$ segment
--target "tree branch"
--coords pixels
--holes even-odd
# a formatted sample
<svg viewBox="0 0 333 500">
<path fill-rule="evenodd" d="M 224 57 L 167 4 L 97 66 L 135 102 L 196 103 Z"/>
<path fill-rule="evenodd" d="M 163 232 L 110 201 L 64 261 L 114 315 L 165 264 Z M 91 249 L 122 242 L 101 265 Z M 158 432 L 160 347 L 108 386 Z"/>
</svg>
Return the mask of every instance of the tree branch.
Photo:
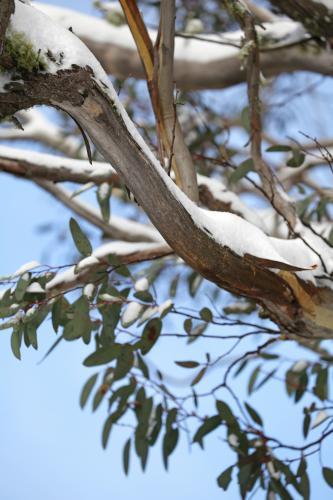
<svg viewBox="0 0 333 500">
<path fill-rule="evenodd" d="M 109 164 L 101 162 L 94 162 L 92 167 L 87 160 L 78 160 L 42 153 L 37 153 L 30 150 L 17 149 L 0 146 L 0 171 L 20 177 L 34 180 L 37 179 L 56 182 L 73 182 L 81 184 L 92 182 L 97 185 L 106 182 L 115 186 L 119 187 L 121 183 L 118 174 Z"/>
<path fill-rule="evenodd" d="M 332 337 L 332 302 L 332 292 L 326 288 L 317 288 L 311 283 L 300 280 L 292 273 L 300 268 L 292 266 L 275 249 L 267 236 L 254 226 L 233 215 L 233 233 L 240 234 L 243 230 L 250 231 L 255 243 L 253 247 L 249 235 L 245 238 L 245 247 L 240 251 L 233 238 L 227 238 L 223 226 L 229 219 L 219 212 L 217 220 L 214 214 L 201 210 L 186 197 L 170 179 L 136 130 L 120 103 L 117 94 L 88 52 L 84 55 L 82 45 L 75 48 L 81 51 L 81 57 L 89 62 L 92 68 L 76 66 L 59 70 L 55 73 L 23 74 L 21 80 L 8 82 L 0 95 L 0 117 L 35 104 L 50 104 L 66 111 L 77 120 L 89 135 L 102 155 L 115 167 L 155 226 L 173 250 L 191 266 L 206 278 L 233 293 L 251 298 L 263 306 L 271 318 L 285 331 L 311 337 Z M 34 9 L 18 1 L 17 6 L 23 5 L 32 22 L 40 21 L 48 28 L 44 33 L 57 29 L 47 18 L 41 19 Z M 74 44 L 78 43 L 73 35 L 62 31 L 58 33 L 62 44 Z M 270 268 L 285 269 L 283 273 L 273 273 Z M 263 254 L 260 242 L 270 249 Z M 247 253 L 247 248 L 254 248 L 251 255 Z M 303 245 L 302 241 L 296 239 L 296 245 Z M 295 245 L 294 241 L 284 243 Z"/>
<path fill-rule="evenodd" d="M 178 120 L 174 94 L 174 71 L 173 67 L 174 53 L 175 19 L 176 15 L 175 0 L 162 0 L 161 3 L 159 32 L 155 47 L 155 84 L 158 92 L 162 118 L 166 131 L 167 139 L 167 156 L 169 160 L 174 167 L 175 172 L 179 172 L 180 182 L 184 188 L 184 192 L 194 201 L 198 201 L 198 190 L 196 174 L 191 155 L 185 143 L 181 127 Z"/>
<path fill-rule="evenodd" d="M 244 12 L 243 24 L 246 42 L 247 56 L 246 55 L 247 75 L 247 83 L 250 119 L 251 141 L 251 154 L 253 161 L 254 168 L 259 175 L 262 182 L 262 185 L 268 199 L 279 214 L 287 221 L 290 228 L 294 228 L 297 220 L 295 208 L 287 199 L 282 187 L 278 182 L 272 171 L 262 157 L 262 136 L 260 92 L 260 55 L 258 43 L 258 39 L 253 19 L 250 13 Z"/>
<path fill-rule="evenodd" d="M 108 261 L 108 255 L 117 255 L 121 264 L 128 265 L 148 261 L 174 254 L 172 249 L 165 244 L 161 243 L 135 243 L 113 242 L 104 245 L 95 250 L 91 256 L 82 260 L 79 264 L 57 274 L 46 285 L 47 298 L 49 299 L 60 294 L 91 282 L 96 283 L 105 276 L 105 273 L 110 272 L 112 268 Z"/>
<path fill-rule="evenodd" d="M 216 36 L 204 35 L 200 39 L 192 38 L 176 38 L 175 45 L 174 77 L 177 87 L 183 90 L 217 89 L 231 86 L 245 81 L 246 75 L 240 64 L 240 50 L 243 33 L 239 32 L 223 33 Z M 130 31 L 126 31 L 124 27 L 118 28 L 103 20 L 68 9 L 35 2 L 36 7 L 67 28 L 71 26 L 76 34 L 81 38 L 102 64 L 106 72 L 122 78 L 145 78 L 145 74 Z M 261 49 L 261 69 L 266 77 L 273 77 L 285 72 L 304 71 L 310 71 L 326 75 L 333 76 L 333 56 L 331 52 L 318 48 L 318 45 L 308 41 L 309 37 L 305 32 L 301 30 L 298 23 L 291 22 L 286 30 L 286 19 L 265 25 L 265 29 L 261 32 L 267 41 Z M 156 33 L 152 29 L 150 33 L 151 39 L 156 39 Z"/>
<path fill-rule="evenodd" d="M 129 242 L 148 242 L 161 240 L 159 233 L 152 227 L 133 221 L 114 216 L 111 217 L 108 223 L 103 220 L 95 209 L 77 199 L 72 197 L 69 191 L 48 181 L 35 179 L 35 183 L 50 194 L 75 213 L 103 231 L 104 236 L 114 239 L 118 239 Z"/>
<path fill-rule="evenodd" d="M 174 103 L 173 61 L 174 53 L 174 35 L 175 5 L 174 0 L 169 0 L 161 3 L 160 25 L 155 48 L 152 43 L 148 32 L 135 0 L 121 0 L 121 4 L 129 26 L 133 35 L 144 69 L 151 101 L 156 118 L 160 153 L 160 161 L 164 166 L 165 160 L 171 162 L 177 183 L 189 198 L 198 202 L 198 191 L 195 171 L 191 156 L 186 146 L 176 112 L 176 107 Z"/>
</svg>

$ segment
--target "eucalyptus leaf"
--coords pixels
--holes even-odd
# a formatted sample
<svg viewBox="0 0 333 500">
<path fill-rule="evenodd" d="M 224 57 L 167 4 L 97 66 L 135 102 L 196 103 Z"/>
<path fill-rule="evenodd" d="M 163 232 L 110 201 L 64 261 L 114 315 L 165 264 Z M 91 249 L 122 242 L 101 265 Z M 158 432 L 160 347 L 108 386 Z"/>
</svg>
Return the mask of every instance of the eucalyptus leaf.
<svg viewBox="0 0 333 500">
<path fill-rule="evenodd" d="M 70 221 L 70 229 L 72 236 L 74 242 L 79 253 L 85 257 L 91 255 L 92 251 L 92 247 L 90 241 L 82 230 L 77 221 L 73 218 L 71 218 Z"/>
</svg>

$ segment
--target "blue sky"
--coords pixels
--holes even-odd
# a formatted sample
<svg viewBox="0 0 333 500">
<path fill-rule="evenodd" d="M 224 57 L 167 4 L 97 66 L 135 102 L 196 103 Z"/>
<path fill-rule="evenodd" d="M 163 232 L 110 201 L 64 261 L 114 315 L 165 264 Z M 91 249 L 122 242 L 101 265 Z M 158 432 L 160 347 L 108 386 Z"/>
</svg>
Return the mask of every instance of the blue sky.
<svg viewBox="0 0 333 500">
<path fill-rule="evenodd" d="M 106 451 L 102 450 L 100 435 L 106 413 L 103 407 L 93 416 L 89 409 L 81 411 L 78 404 L 79 392 L 91 372 L 81 364 L 91 348 L 76 342 L 62 345 L 42 364 L 37 363 L 55 338 L 51 326 L 46 323 L 39 335 L 40 351 L 24 350 L 21 363 L 10 352 L 10 331 L 2 331 L 0 338 L 0 364 L 2 368 L 0 387 L 1 450 L 0 455 L 0 500 L 72 500 L 77 498 L 81 500 L 102 499 L 117 495 L 123 500 L 138 498 L 168 500 L 232 499 L 239 498 L 235 485 L 226 493 L 217 488 L 215 477 L 234 460 L 232 455 L 223 444 L 212 436 L 208 438 L 205 453 L 195 446 L 189 452 L 185 438 L 171 459 L 169 472 L 165 472 L 162 466 L 160 446 L 156 446 L 149 461 L 147 472 L 143 475 L 135 457 L 132 461 L 129 479 L 122 472 L 121 453 L 127 434 L 120 429 L 111 434 L 110 445 Z M 18 180 L 2 174 L 0 178 L 1 269 L 0 276 L 13 271 L 25 262 L 40 258 L 47 248 L 52 247 L 52 255 L 65 255 L 69 245 L 55 242 L 35 231 L 37 226 L 50 220 L 67 229 L 70 213 L 31 183 Z M 270 424 L 273 431 L 283 429 L 285 439 L 292 443 L 296 429 L 296 416 L 286 400 L 283 387 L 277 384 L 255 396 L 251 403 L 269 411 L 275 405 Z M 155 357 L 165 363 L 168 358 L 173 359 L 176 346 L 169 341 L 159 345 Z M 313 473 L 315 498 L 328 498 L 330 492 L 319 479 L 319 470 L 316 466 Z M 89 0 L 75 2 L 62 0 L 48 2 L 91 12 Z M 291 344 L 289 357 L 297 359 L 298 353 Z M 323 456 L 328 464 L 330 450 L 325 446 Z M 198 353 L 201 347 L 193 347 L 193 353 Z M 239 393 L 243 393 L 245 388 L 238 386 Z"/>
</svg>

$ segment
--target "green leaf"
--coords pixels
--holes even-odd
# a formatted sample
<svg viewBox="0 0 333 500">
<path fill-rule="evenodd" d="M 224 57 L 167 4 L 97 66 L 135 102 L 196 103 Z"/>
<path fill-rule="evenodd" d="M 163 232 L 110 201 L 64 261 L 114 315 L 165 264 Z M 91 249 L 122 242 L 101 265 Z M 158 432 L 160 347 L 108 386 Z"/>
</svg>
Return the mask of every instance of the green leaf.
<svg viewBox="0 0 333 500">
<path fill-rule="evenodd" d="M 246 131 L 250 132 L 250 116 L 249 107 L 247 106 L 243 108 L 241 112 L 241 122 Z"/>
<path fill-rule="evenodd" d="M 176 364 L 181 367 L 186 368 L 195 368 L 199 366 L 199 363 L 195 361 L 175 361 L 175 365 Z"/>
<path fill-rule="evenodd" d="M 179 432 L 177 428 L 174 429 L 172 428 L 166 432 L 164 436 L 163 443 L 163 449 L 162 447 L 163 455 L 163 460 L 165 468 L 166 469 L 168 469 L 168 461 L 169 457 L 175 449 L 176 448 L 179 436 Z"/>
<path fill-rule="evenodd" d="M 146 323 L 144 330 L 143 329 L 142 338 L 140 342 L 140 346 L 142 355 L 146 355 L 152 348 L 157 341 L 160 335 L 162 328 L 162 321 L 158 318 L 154 318 Z"/>
<path fill-rule="evenodd" d="M 96 411 L 97 407 L 98 408 L 105 396 L 106 395 L 108 386 L 104 384 L 102 384 L 97 390 L 93 399 L 92 407 L 93 411 Z"/>
<path fill-rule="evenodd" d="M 319 399 L 323 401 L 327 399 L 328 397 L 328 369 L 326 368 L 320 368 L 318 372 L 314 389 L 314 393 Z"/>
<path fill-rule="evenodd" d="M 168 411 L 168 413 L 166 421 L 166 429 L 168 430 L 172 429 L 174 423 L 176 423 L 177 415 L 178 415 L 178 411 L 176 407 L 174 407 Z"/>
<path fill-rule="evenodd" d="M 258 365 L 254 370 L 251 375 L 248 384 L 248 394 L 250 395 L 254 390 L 255 383 L 260 372 L 260 365 Z"/>
<path fill-rule="evenodd" d="M 302 372 L 300 372 L 299 377 L 298 386 L 295 393 L 295 402 L 298 402 L 302 398 L 305 393 L 308 383 L 308 377 L 306 372 L 305 370 Z"/>
<path fill-rule="evenodd" d="M 233 171 L 234 172 L 230 175 L 229 180 L 230 184 L 232 184 L 236 183 L 248 174 L 249 172 L 254 170 L 253 161 L 252 159 L 248 159 L 244 161 Z"/>
<path fill-rule="evenodd" d="M 229 406 L 224 402 L 220 400 L 216 400 L 216 405 L 217 411 L 218 411 L 222 421 L 226 422 L 230 428 L 234 428 L 233 429 L 238 427 L 238 424 L 236 419 Z"/>
<path fill-rule="evenodd" d="M 206 419 L 196 432 L 193 439 L 193 442 L 198 442 L 202 447 L 202 440 L 204 436 L 205 436 L 214 430 L 221 425 L 221 419 L 220 415 L 216 415 Z"/>
<path fill-rule="evenodd" d="M 271 481 L 270 483 L 272 487 L 272 490 L 278 494 L 282 500 L 293 500 L 293 499 L 286 488 L 285 488 L 279 480 L 273 479 L 271 477 Z"/>
<path fill-rule="evenodd" d="M 19 279 L 14 293 L 15 297 L 20 302 L 23 298 L 27 288 L 30 282 L 31 277 L 30 273 L 24 273 Z"/>
<path fill-rule="evenodd" d="M 52 306 L 52 324 L 55 332 L 59 332 L 58 331 L 59 326 L 64 326 L 64 325 L 67 320 L 67 316 L 66 312 L 69 308 L 69 304 L 67 300 L 62 295 Z"/>
<path fill-rule="evenodd" d="M 307 463 L 303 456 L 302 459 L 301 459 L 296 473 L 298 477 L 300 477 L 305 474 L 307 467 Z"/>
<path fill-rule="evenodd" d="M 84 385 L 81 392 L 80 399 L 80 407 L 83 409 L 95 384 L 97 380 L 98 376 L 98 372 L 89 378 Z"/>
<path fill-rule="evenodd" d="M 87 256 L 91 255 L 92 251 L 92 247 L 90 242 L 86 235 L 84 234 L 77 221 L 73 218 L 71 218 L 70 221 L 70 230 L 75 244 L 80 254 L 86 257 Z"/>
<path fill-rule="evenodd" d="M 287 162 L 287 166 L 295 168 L 300 167 L 303 163 L 305 159 L 305 154 L 297 149 L 294 149 L 293 152 L 292 156 Z"/>
<path fill-rule="evenodd" d="M 248 403 L 245 402 L 244 404 L 249 414 L 254 422 L 261 426 L 263 426 L 263 424 L 262 420 L 260 416 L 255 409 L 251 407 Z"/>
<path fill-rule="evenodd" d="M 146 363 L 145 362 L 138 352 L 136 354 L 137 357 L 138 367 L 141 371 L 144 377 L 149 380 L 149 370 Z"/>
<path fill-rule="evenodd" d="M 229 485 L 231 481 L 232 476 L 233 466 L 231 466 L 228 468 L 218 476 L 217 480 L 218 486 L 224 490 L 225 491 L 227 490 Z"/>
<path fill-rule="evenodd" d="M 174 298 L 176 296 L 178 284 L 179 282 L 180 276 L 178 273 L 172 280 L 170 284 L 169 293 L 170 297 Z"/>
<path fill-rule="evenodd" d="M 126 277 L 130 277 L 131 275 L 126 265 L 122 264 L 120 256 L 116 254 L 110 254 L 106 257 L 109 263 L 112 267 L 114 272 L 115 272 L 120 275 Z"/>
<path fill-rule="evenodd" d="M 100 337 L 100 341 L 103 346 L 108 346 L 114 342 L 115 336 L 114 332 L 117 325 L 119 321 L 121 312 L 121 304 L 113 304 L 111 305 L 104 305 L 99 308 L 101 314 L 103 319 L 103 325 Z"/>
<path fill-rule="evenodd" d="M 133 349 L 131 345 L 125 343 L 122 347 L 118 356 L 117 357 L 117 361 L 115 370 L 114 375 L 114 379 L 117 380 L 124 378 L 131 369 L 133 365 L 134 359 Z"/>
<path fill-rule="evenodd" d="M 273 377 L 277 370 L 276 368 L 265 375 L 265 376 L 256 386 L 256 391 L 260 389 L 265 383 L 269 381 L 269 379 Z"/>
<path fill-rule="evenodd" d="M 207 367 L 203 367 L 194 378 L 191 383 L 191 385 L 192 387 L 199 383 L 203 377 L 206 371 Z"/>
<path fill-rule="evenodd" d="M 134 294 L 134 297 L 141 301 L 146 303 L 150 303 L 154 302 L 154 299 L 150 292 L 146 290 L 147 291 L 139 291 Z"/>
<path fill-rule="evenodd" d="M 310 426 L 311 421 L 311 417 L 309 413 L 306 413 L 304 417 L 303 424 L 303 434 L 304 438 L 306 438 L 308 434 Z"/>
<path fill-rule="evenodd" d="M 203 277 L 195 271 L 191 273 L 188 279 L 189 291 L 191 297 L 194 297 L 196 294 L 203 280 Z"/>
<path fill-rule="evenodd" d="M 205 307 L 200 310 L 200 316 L 203 320 L 207 322 L 211 322 L 213 318 L 213 317 L 212 313 L 210 309 L 206 307 Z"/>
<path fill-rule="evenodd" d="M 29 341 L 30 345 L 32 345 L 35 350 L 39 349 L 38 348 L 37 333 L 37 329 L 36 325 L 32 322 L 29 322 L 29 323 L 25 325 L 25 333 Z"/>
<path fill-rule="evenodd" d="M 131 439 L 129 438 L 126 443 L 123 450 L 123 464 L 124 472 L 127 476 L 128 475 L 129 469 L 130 451 L 131 443 Z"/>
<path fill-rule="evenodd" d="M 149 437 L 149 441 L 150 447 L 154 445 L 159 435 L 160 431 L 162 427 L 162 418 L 163 408 L 161 404 L 158 404 L 156 408 L 154 417 L 155 423 L 153 428 Z"/>
<path fill-rule="evenodd" d="M 21 358 L 20 350 L 22 338 L 22 332 L 21 328 L 17 326 L 13 330 L 11 337 L 11 348 L 13 353 L 16 358 L 20 360 Z"/>
<path fill-rule="evenodd" d="M 310 484 L 307 472 L 306 473 L 306 469 L 301 477 L 301 478 L 299 486 L 300 492 L 301 493 L 304 500 L 310 500 Z"/>
<path fill-rule="evenodd" d="M 323 467 L 322 470 L 323 476 L 327 484 L 332 488 L 333 488 L 333 469 L 332 469 L 328 467 Z"/>
<path fill-rule="evenodd" d="M 88 298 L 83 295 L 73 304 L 74 312 L 72 321 L 73 327 L 72 333 L 74 338 L 78 338 L 82 337 L 85 344 L 89 344 L 90 340 L 92 326 L 89 314 L 90 310 Z"/>
<path fill-rule="evenodd" d="M 98 187 L 97 192 L 97 199 L 101 212 L 103 220 L 107 223 L 109 222 L 110 218 L 110 198 L 112 190 L 112 185 L 108 184 L 105 182 Z"/>
<path fill-rule="evenodd" d="M 183 326 L 185 331 L 187 334 L 191 334 L 192 328 L 192 320 L 190 318 L 186 318 L 188 319 L 185 319 Z"/>
<path fill-rule="evenodd" d="M 289 146 L 285 145 L 273 145 L 275 146 L 271 146 L 266 149 L 266 152 L 288 152 L 292 150 L 293 149 Z"/>
<path fill-rule="evenodd" d="M 102 434 L 102 445 L 104 449 L 106 448 L 109 438 L 112 426 L 114 422 L 114 414 L 110 414 L 112 415 L 109 415 L 104 424 Z"/>
<path fill-rule="evenodd" d="M 83 364 L 86 366 L 95 366 L 108 363 L 118 357 L 120 353 L 122 348 L 121 344 L 114 343 L 110 346 L 105 348 L 99 349 L 95 352 L 90 355 L 84 360 Z"/>
</svg>

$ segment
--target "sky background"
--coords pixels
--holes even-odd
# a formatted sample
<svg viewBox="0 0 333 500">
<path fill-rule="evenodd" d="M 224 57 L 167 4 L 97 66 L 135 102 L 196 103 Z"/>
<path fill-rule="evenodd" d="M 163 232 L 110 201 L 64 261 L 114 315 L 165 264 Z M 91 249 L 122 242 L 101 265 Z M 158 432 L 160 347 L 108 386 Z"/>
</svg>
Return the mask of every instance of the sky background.
<svg viewBox="0 0 333 500">
<path fill-rule="evenodd" d="M 216 476 L 235 460 L 231 453 L 215 435 L 207 438 L 205 453 L 195 446 L 189 451 L 185 438 L 171 458 L 169 472 L 165 472 L 162 465 L 160 446 L 155 446 L 149 460 L 146 474 L 142 473 L 136 457 L 132 456 L 129 479 L 123 474 L 121 459 L 122 447 L 128 436 L 127 432 L 120 429 L 111 434 L 109 448 L 104 451 L 101 446 L 101 429 L 106 416 L 105 406 L 92 415 L 88 405 L 84 412 L 79 407 L 78 401 L 81 387 L 92 372 L 81 365 L 82 361 L 92 349 L 78 342 L 61 344 L 43 364 L 37 364 L 55 339 L 51 324 L 45 324 L 39 334 L 39 352 L 23 349 L 22 361 L 15 360 L 10 350 L 10 331 L 2 331 L 0 338 L 0 363 L 2 376 L 0 380 L 0 451 L 0 500 L 88 500 L 92 498 L 99 500 L 119 496 L 123 500 L 139 498 L 165 500 L 238 499 L 237 487 L 233 485 L 226 494 L 216 486 Z M 1 276 L 12 272 L 26 262 L 43 257 L 67 254 L 69 246 L 38 232 L 37 227 L 51 221 L 67 230 L 70 213 L 31 183 L 18 180 L 2 174 L 0 178 Z M 276 384 L 259 392 L 250 403 L 271 414 L 270 425 L 272 432 L 283 430 L 285 440 L 293 443 L 295 434 L 300 435 L 300 429 L 296 428 L 297 416 L 287 399 L 282 384 Z M 159 343 L 154 354 L 154 360 L 163 365 L 174 358 L 176 345 L 167 341 Z M 331 491 L 322 483 L 318 466 L 313 464 L 313 499 L 329 498 Z M 89 0 L 78 1 L 49 1 L 53 4 L 76 8 L 86 12 L 92 12 Z M 300 352 L 290 343 L 290 358 L 297 360 Z M 324 446 L 323 459 L 328 466 L 331 448 Z M 192 354 L 199 354 L 200 345 L 192 347 Z M 239 381 L 238 394 L 245 394 L 244 388 Z"/>
</svg>

